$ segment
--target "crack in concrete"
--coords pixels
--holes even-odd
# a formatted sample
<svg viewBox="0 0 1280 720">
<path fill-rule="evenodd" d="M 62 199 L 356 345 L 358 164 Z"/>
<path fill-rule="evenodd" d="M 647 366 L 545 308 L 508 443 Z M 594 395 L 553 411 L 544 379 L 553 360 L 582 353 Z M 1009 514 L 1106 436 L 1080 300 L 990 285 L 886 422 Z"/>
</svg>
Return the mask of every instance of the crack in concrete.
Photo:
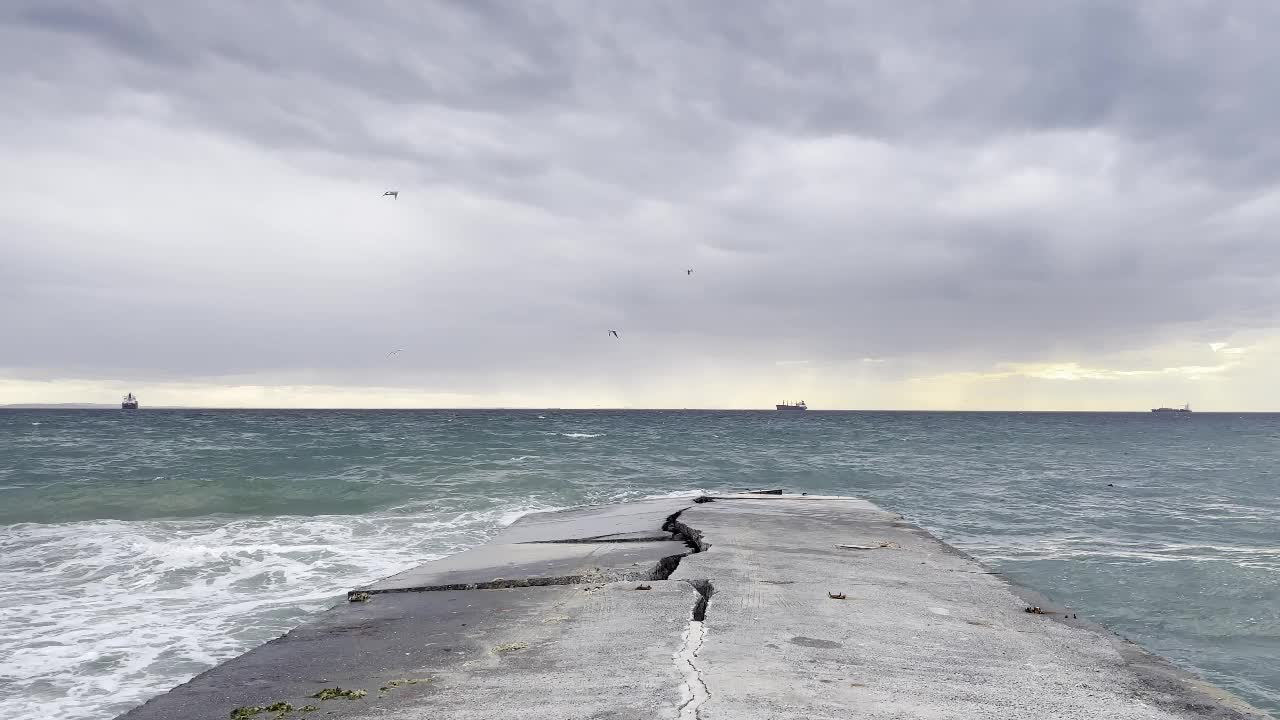
<svg viewBox="0 0 1280 720">
<path fill-rule="evenodd" d="M 415 586 L 392 588 L 353 590 L 347 593 L 348 601 L 356 601 L 359 595 L 373 595 L 395 593 L 485 590 L 617 582 L 667 580 L 687 553 L 662 557 L 649 571 L 602 572 L 560 576 L 519 578 L 499 578 L 489 581 Z"/>
<path fill-rule="evenodd" d="M 418 592 L 459 591 L 501 589 L 594 583 L 605 581 L 623 581 L 647 579 L 647 574 L 633 574 L 633 577 L 604 578 L 598 575 L 579 575 L 506 579 L 496 579 L 491 581 L 387 588 L 373 588 L 349 591 L 347 600 L 352 600 L 357 593 L 365 593 L 369 595 Z"/>
<path fill-rule="evenodd" d="M 709 580 L 685 580 L 698 592 L 698 598 L 691 611 L 691 618 L 682 638 L 682 646 L 674 655 L 674 661 L 684 677 L 681 687 L 682 704 L 676 709 L 680 720 L 698 720 L 700 708 L 710 699 L 710 691 L 703 678 L 701 669 L 695 661 L 705 641 L 707 631 L 705 619 L 710 599 L 715 589 Z M 680 522 L 680 517 L 687 507 L 669 516 L 663 526 L 663 530 L 682 538 L 691 549 L 691 554 L 707 551 L 711 546 L 703 537 L 702 531 Z M 695 502 L 709 502 L 710 498 L 700 497 Z"/>
<path fill-rule="evenodd" d="M 706 542 L 701 531 L 690 527 L 679 521 L 679 517 L 690 508 L 685 508 L 669 516 L 665 522 L 662 529 L 680 537 L 696 553 L 705 551 L 711 547 L 710 543 Z"/>
<path fill-rule="evenodd" d="M 682 647 L 674 655 L 674 660 L 677 666 L 684 674 L 685 678 L 681 685 L 682 704 L 677 708 L 679 720 L 698 720 L 700 707 L 710 699 L 710 691 L 702 676 L 702 670 L 695 661 L 704 643 L 707 632 L 705 621 L 706 608 L 715 589 L 708 580 L 686 580 L 698 591 L 699 597 L 692 611 L 689 624 L 682 636 Z"/>
<path fill-rule="evenodd" d="M 711 597 L 714 593 L 714 587 L 709 580 L 684 580 L 690 585 L 699 593 L 699 598 L 694 607 L 692 613 L 692 620 L 700 622 L 705 621 L 706 611 Z"/>
<path fill-rule="evenodd" d="M 643 572 L 630 571 L 594 573 L 546 577 L 516 578 L 498 578 L 490 581 L 429 585 L 378 589 L 372 588 L 352 590 L 347 593 L 347 601 L 356 601 L 357 597 L 381 594 L 407 592 L 465 591 L 618 582 L 667 580 L 675 570 L 686 555 L 703 551 L 711 545 L 702 540 L 702 533 L 678 522 L 678 517 L 689 508 L 685 508 L 667 517 L 661 529 L 672 534 L 673 539 L 680 539 L 690 548 L 690 552 L 667 556 L 660 559 L 651 570 Z M 570 543 L 603 542 L 642 542 L 643 540 L 620 539 L 612 540 L 584 539 L 571 539 L 560 541 L 534 541 L 528 544 L 565 542 Z M 705 609 L 705 599 L 701 603 Z"/>
<path fill-rule="evenodd" d="M 662 558 L 646 580 L 667 580 L 677 568 L 682 560 L 688 553 L 675 555 Z"/>
<path fill-rule="evenodd" d="M 655 535 L 651 536 L 622 538 L 611 538 L 607 536 L 556 540 L 541 540 L 527 541 L 517 544 L 599 544 L 622 543 L 659 542 L 673 540 L 679 538 L 663 535 Z"/>
<path fill-rule="evenodd" d="M 668 580 L 686 555 L 707 551 L 710 547 L 700 531 L 679 521 L 680 516 L 688 507 L 667 517 L 661 529 L 682 540 L 690 548 L 689 552 L 664 557 L 647 573 L 599 573 L 546 577 L 507 579 L 501 578 L 483 582 L 447 584 L 375 590 L 353 590 L 348 593 L 349 602 L 359 595 L 365 600 L 371 595 L 387 593 L 498 589 L 595 583 L 628 580 Z M 710 699 L 710 691 L 702 676 L 702 670 L 696 661 L 707 634 L 705 616 L 714 588 L 710 580 L 684 580 L 697 591 L 698 597 L 692 609 L 688 626 L 682 635 L 682 645 L 672 658 L 684 676 L 681 686 L 682 701 L 677 710 L 679 720 L 698 720 L 700 707 Z M 593 538 L 535 542 L 643 542 L 650 538 L 603 539 Z M 694 502 L 709 502 L 707 498 L 699 498 Z"/>
</svg>

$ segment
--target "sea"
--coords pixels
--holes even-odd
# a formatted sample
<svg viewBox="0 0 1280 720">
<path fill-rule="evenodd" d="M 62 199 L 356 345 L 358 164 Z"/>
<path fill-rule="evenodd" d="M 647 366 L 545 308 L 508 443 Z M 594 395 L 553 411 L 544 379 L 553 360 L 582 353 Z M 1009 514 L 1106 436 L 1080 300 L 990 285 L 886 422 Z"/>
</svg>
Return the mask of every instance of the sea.
<svg viewBox="0 0 1280 720">
<path fill-rule="evenodd" d="M 527 512 L 674 494 L 772 488 L 863 497 L 909 518 L 1015 580 L 1276 714 L 1280 705 L 1280 414 L 1160 414 L 596 411 L 143 411 L 0 410 L 0 718 L 105 720 L 281 633 L 336 602 L 352 587 L 476 545 Z"/>
</svg>

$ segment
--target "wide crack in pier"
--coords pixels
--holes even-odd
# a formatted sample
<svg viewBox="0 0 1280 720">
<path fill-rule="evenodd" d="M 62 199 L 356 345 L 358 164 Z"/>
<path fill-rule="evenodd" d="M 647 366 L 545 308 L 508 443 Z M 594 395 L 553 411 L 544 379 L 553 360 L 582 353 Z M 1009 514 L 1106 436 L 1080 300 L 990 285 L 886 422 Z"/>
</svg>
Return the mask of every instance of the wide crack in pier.
<svg viewBox="0 0 1280 720">
<path fill-rule="evenodd" d="M 683 633 L 681 649 L 674 656 L 678 666 L 685 677 L 681 687 L 683 700 L 678 709 L 679 717 L 683 720 L 697 720 L 698 711 L 710 698 L 710 692 L 703 677 L 702 669 L 697 662 L 699 652 L 702 648 L 707 632 L 705 621 L 707 608 L 715 588 L 709 580 L 688 580 L 687 582 L 698 591 L 699 596 L 692 611 L 688 629 Z"/>
<path fill-rule="evenodd" d="M 597 536 L 523 540 L 507 545 L 482 546 L 494 548 L 493 555 L 505 555 L 504 560 L 514 559 L 512 576 L 470 580 L 467 569 L 451 572 L 451 561 L 466 559 L 472 562 L 467 553 L 417 567 L 370 585 L 349 591 L 348 600 L 362 600 L 383 593 L 482 590 L 643 580 L 667 580 L 685 556 L 705 550 L 710 546 L 703 541 L 701 532 L 680 522 L 679 517 L 687 508 L 683 508 L 665 517 L 658 531 L 605 534 Z M 537 574 L 535 568 L 556 566 L 560 562 L 575 571 L 567 574 Z M 646 566 L 643 558 L 658 555 L 651 566 Z M 568 546 L 568 551 L 556 552 L 552 546 Z M 493 566 L 485 564 L 478 572 L 487 573 Z M 520 562 L 522 553 L 529 559 L 521 566 Z M 452 562 L 459 567 L 467 563 Z"/>
<path fill-rule="evenodd" d="M 503 578 L 481 581 L 438 584 L 390 583 L 386 582 L 348 592 L 348 600 L 363 602 L 378 594 L 405 592 L 425 592 L 502 589 L 562 585 L 577 585 L 638 580 L 667 581 L 686 556 L 706 551 L 711 545 L 704 540 L 702 531 L 681 522 L 680 517 L 691 505 L 668 515 L 661 525 L 662 536 L 641 531 L 630 533 L 615 533 L 591 536 L 524 540 L 516 545 L 561 545 L 582 546 L 615 544 L 664 543 L 681 542 L 685 547 L 683 552 L 663 556 L 648 570 L 629 568 L 596 568 L 594 572 L 554 576 Z M 672 655 L 684 680 L 681 684 L 682 700 L 676 711 L 681 719 L 696 720 L 699 708 L 709 699 L 710 694 L 697 662 L 706 634 L 705 617 L 714 588 L 709 579 L 683 580 L 698 593 L 691 610 L 688 625 L 681 637 L 681 647 Z M 700 497 L 694 503 L 709 502 L 710 498 Z M 643 585 L 636 588 L 651 590 L 651 586 Z"/>
</svg>

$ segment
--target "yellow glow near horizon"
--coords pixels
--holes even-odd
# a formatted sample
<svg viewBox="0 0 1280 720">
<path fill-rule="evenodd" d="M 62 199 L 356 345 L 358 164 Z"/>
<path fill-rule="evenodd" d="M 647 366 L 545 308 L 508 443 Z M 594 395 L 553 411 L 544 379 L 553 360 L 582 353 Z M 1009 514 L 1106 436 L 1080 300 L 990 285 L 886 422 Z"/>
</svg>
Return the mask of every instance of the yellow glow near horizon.
<svg viewBox="0 0 1280 720">
<path fill-rule="evenodd" d="M 1280 409 L 1280 390 L 1274 382 L 1274 361 L 1280 341 L 1257 337 L 1247 347 L 1219 342 L 1197 349 L 1180 346 L 1085 361 L 1002 363 L 976 370 L 936 371 L 915 360 L 887 358 L 858 359 L 842 364 L 793 359 L 772 362 L 760 370 L 719 368 L 715 363 L 689 369 L 684 375 L 656 374 L 650 377 L 628 377 L 625 384 L 598 378 L 538 379 L 525 382 L 476 380 L 474 389 L 442 391 L 427 387 L 351 385 L 332 383 L 271 383 L 245 378 L 147 382 L 145 378 L 75 378 L 32 380 L 0 376 L 0 404 L 53 403 L 115 403 L 124 392 L 137 392 L 145 405 L 232 408 L 549 408 L 769 408 L 783 399 L 806 399 L 814 409 L 959 410 L 1058 410 L 1141 411 L 1160 404 L 1189 402 L 1203 410 L 1267 411 Z"/>
</svg>

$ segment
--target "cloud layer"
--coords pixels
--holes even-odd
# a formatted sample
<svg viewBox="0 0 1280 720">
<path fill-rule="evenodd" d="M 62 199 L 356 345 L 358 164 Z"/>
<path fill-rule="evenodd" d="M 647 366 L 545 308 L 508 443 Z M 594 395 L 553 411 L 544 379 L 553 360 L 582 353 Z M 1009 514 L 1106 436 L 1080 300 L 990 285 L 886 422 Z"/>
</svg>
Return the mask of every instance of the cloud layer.
<svg viewBox="0 0 1280 720">
<path fill-rule="evenodd" d="M 2 181 L 0 223 L 0 403 L 114 381 L 214 394 L 249 384 L 308 405 L 306 387 L 366 388 L 357 405 L 401 395 L 487 403 L 744 405 L 799 391 L 829 406 L 919 406 L 912 383 L 983 381 L 997 407 L 1078 399 L 1079 392 L 1046 396 L 1011 379 L 1009 367 L 1076 368 L 1070 373 L 1013 373 L 1033 383 L 1120 382 L 1132 390 L 1280 403 L 1246 390 L 1261 378 L 1260 354 L 1241 351 L 1222 372 L 1164 372 L 1224 364 L 1210 343 L 1268 346 L 1275 323 L 1280 253 L 1270 235 L 1280 211 L 1280 147 L 1272 136 L 1278 102 L 1265 73 L 1276 62 L 1280 11 L 1267 4 L 1069 2 L 1048 9 L 1014 2 L 891 10 L 861 3 L 688 4 L 463 3 L 178 4 L 15 2 L 0 10 Z M 1107 407 L 1116 391 L 1096 390 L 1090 406 Z"/>
</svg>

